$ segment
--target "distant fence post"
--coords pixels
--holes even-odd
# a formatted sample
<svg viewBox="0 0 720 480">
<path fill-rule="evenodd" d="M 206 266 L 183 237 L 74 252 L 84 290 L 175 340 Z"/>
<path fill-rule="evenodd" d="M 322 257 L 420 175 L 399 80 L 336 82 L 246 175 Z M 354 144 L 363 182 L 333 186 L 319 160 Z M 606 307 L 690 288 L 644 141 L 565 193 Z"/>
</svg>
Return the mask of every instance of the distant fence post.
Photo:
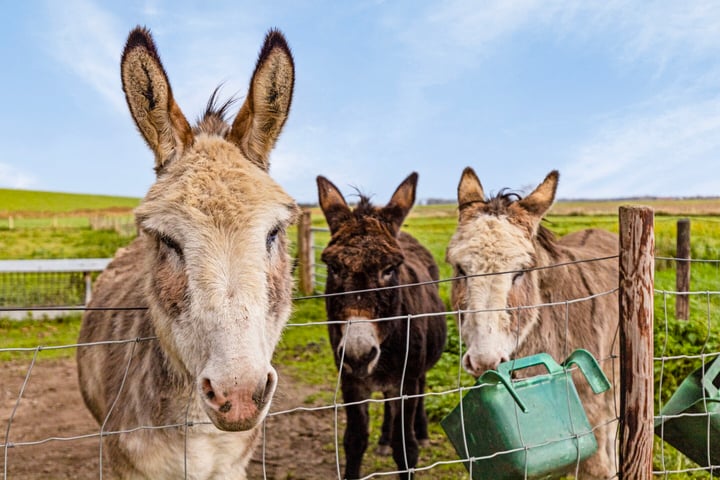
<svg viewBox="0 0 720 480">
<path fill-rule="evenodd" d="M 682 292 L 690 292 L 690 276 L 691 262 L 689 261 L 691 257 L 690 238 L 690 220 L 687 218 L 677 220 L 676 272 L 676 302 L 676 319 L 688 320 L 689 316 L 689 296 Z"/>
<path fill-rule="evenodd" d="M 619 260 L 620 362 L 620 424 L 619 479 L 624 480 L 650 480 L 652 476 L 653 436 L 653 401 L 654 395 L 653 372 L 653 315 L 654 293 L 654 214 L 652 208 L 627 206 L 619 208 L 620 256 Z"/>
<path fill-rule="evenodd" d="M 83 275 L 85 285 L 84 306 L 88 305 L 91 299 L 92 295 L 92 272 L 86 271 L 82 273 Z"/>
<path fill-rule="evenodd" d="M 14 228 L 14 220 L 13 216 L 9 216 L 8 219 L 8 226 L 9 230 L 13 230 Z"/>
<path fill-rule="evenodd" d="M 314 289 L 313 278 L 314 257 L 312 231 L 311 229 L 312 223 L 310 210 L 303 210 L 298 225 L 298 240 L 297 238 L 298 252 L 299 286 L 300 292 L 304 295 L 308 295 L 312 294 Z"/>
</svg>

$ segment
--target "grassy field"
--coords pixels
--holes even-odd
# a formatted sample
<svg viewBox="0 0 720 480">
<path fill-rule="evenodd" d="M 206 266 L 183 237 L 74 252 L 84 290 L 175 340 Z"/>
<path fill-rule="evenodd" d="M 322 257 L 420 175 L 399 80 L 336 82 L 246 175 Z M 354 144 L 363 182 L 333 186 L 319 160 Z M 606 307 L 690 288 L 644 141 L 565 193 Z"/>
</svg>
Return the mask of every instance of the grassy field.
<svg viewBox="0 0 720 480">
<path fill-rule="evenodd" d="M 318 388 L 303 401 L 310 405 L 333 403 L 337 373 L 332 359 L 325 325 L 314 324 L 325 320 L 323 299 L 296 300 L 294 314 L 277 350 L 275 361 L 294 377 Z M 81 224 L 62 228 L 29 228 L 3 229 L 0 223 L 0 258 L 45 258 L 106 257 L 131 240 L 111 231 L 95 231 Z M 720 351 L 720 296 L 698 295 L 691 298 L 691 319 L 686 322 L 674 320 L 674 295 L 656 294 L 656 356 L 683 355 Z M 665 211 L 673 215 L 657 215 L 655 225 L 657 256 L 674 257 L 676 220 L 691 215 L 692 258 L 697 259 L 720 260 L 720 216 L 720 201 L 697 200 L 664 205 Z M 66 345 L 74 342 L 79 328 L 79 315 L 57 320 L 12 322 L 0 321 L 0 349 L 10 347 L 35 347 L 39 345 Z M 406 229 L 428 247 L 438 261 L 443 279 L 451 276 L 451 267 L 444 262 L 445 248 L 456 224 L 456 206 L 418 206 L 406 221 Z M 582 215 L 576 204 L 569 205 L 557 204 L 545 224 L 558 235 L 590 227 L 603 228 L 617 233 L 616 205 L 609 205 L 604 201 L 584 204 L 595 215 Z M 439 393 L 461 384 L 468 387 L 474 380 L 460 368 L 459 341 L 453 318 L 448 318 L 449 338 L 445 354 L 437 366 L 428 374 L 428 391 Z M 432 458 L 425 463 L 456 458 L 437 423 L 458 402 L 455 395 L 429 395 L 426 404 L 432 426 L 432 436 L 439 446 L 432 450 Z M 679 383 L 700 361 L 656 362 L 656 379 L 662 371 L 663 384 L 657 388 L 656 405 L 666 402 Z M 693 264 L 691 287 L 693 291 L 719 291 L 720 269 L 714 264 Z M 691 462 L 668 447 L 661 449 L 657 438 L 655 469 L 668 468 L 679 469 L 692 467 Z M 657 261 L 656 289 L 672 291 L 675 285 L 673 261 Z M 457 466 L 443 466 L 432 470 L 433 474 L 422 478 L 445 478 L 463 475 L 464 470 Z M 392 460 L 369 456 L 366 470 L 393 470 Z M 373 421 L 371 442 L 377 442 L 381 412 L 374 404 L 371 409 Z M 68 357 L 74 353 L 72 349 L 42 351 L 41 358 Z M 0 352 L 0 360 L 8 361 L 31 353 Z M 674 474 L 672 478 L 709 478 L 706 473 Z M 449 306 L 449 282 L 440 284 L 442 298 Z M 325 226 L 321 214 L 316 208 L 313 213 L 313 225 Z M 327 234 L 317 233 L 316 244 L 327 242 Z M 666 459 L 659 458 L 661 450 L 665 452 Z M 70 206 L 64 212 L 74 211 Z"/>
<path fill-rule="evenodd" d="M 127 211 L 135 207 L 139 204 L 140 199 L 132 197 L 125 197 L 48 192 L 23 190 L 0 189 L 0 217 L 14 216 L 41 217 L 46 217 L 57 214 L 67 215 L 90 211 L 105 210 Z"/>
</svg>

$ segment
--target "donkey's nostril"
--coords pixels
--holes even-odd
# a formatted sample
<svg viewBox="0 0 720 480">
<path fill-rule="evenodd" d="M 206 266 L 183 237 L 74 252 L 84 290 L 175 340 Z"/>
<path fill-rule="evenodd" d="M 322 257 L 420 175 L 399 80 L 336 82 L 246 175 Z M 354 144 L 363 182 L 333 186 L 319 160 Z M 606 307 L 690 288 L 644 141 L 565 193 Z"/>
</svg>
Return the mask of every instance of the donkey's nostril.
<svg viewBox="0 0 720 480">
<path fill-rule="evenodd" d="M 366 356 L 368 362 L 370 362 L 374 360 L 378 355 L 379 354 L 379 350 L 376 346 L 372 346 L 372 347 Z"/>
<path fill-rule="evenodd" d="M 270 370 L 267 375 L 264 382 L 261 380 L 258 384 L 255 391 L 253 392 L 252 397 L 254 403 L 260 410 L 271 399 L 277 379 L 274 370 Z"/>
<path fill-rule="evenodd" d="M 211 383 L 209 379 L 206 378 L 202 380 L 201 384 L 203 393 L 207 399 L 211 401 L 215 399 L 215 393 Z"/>
</svg>

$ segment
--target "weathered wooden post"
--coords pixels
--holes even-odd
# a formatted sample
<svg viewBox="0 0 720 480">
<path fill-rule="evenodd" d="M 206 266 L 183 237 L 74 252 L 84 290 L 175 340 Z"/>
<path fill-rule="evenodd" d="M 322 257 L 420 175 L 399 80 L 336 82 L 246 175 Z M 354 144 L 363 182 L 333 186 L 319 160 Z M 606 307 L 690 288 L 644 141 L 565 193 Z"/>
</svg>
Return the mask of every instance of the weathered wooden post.
<svg viewBox="0 0 720 480">
<path fill-rule="evenodd" d="M 652 208 L 627 206 L 619 208 L 620 254 L 619 258 L 620 364 L 620 424 L 619 479 L 624 480 L 650 480 L 652 476 L 653 436 L 653 401 L 654 395 L 653 370 L 654 246 L 654 214 Z"/>
<path fill-rule="evenodd" d="M 9 230 L 13 230 L 14 228 L 14 220 L 13 216 L 9 216 L 8 219 L 8 226 Z"/>
<path fill-rule="evenodd" d="M 312 228 L 311 211 L 306 209 L 302 212 L 298 226 L 298 241 L 297 239 L 298 250 L 299 290 L 304 295 L 309 295 L 313 293 L 314 287 L 313 283 L 314 253 L 312 246 L 313 242 L 311 226 Z"/>
<path fill-rule="evenodd" d="M 689 261 L 691 257 L 690 240 L 690 220 L 686 218 L 677 221 L 676 269 L 676 307 L 676 319 L 688 320 L 689 316 L 689 296 L 682 292 L 690 292 L 690 284 L 691 262 Z"/>
<path fill-rule="evenodd" d="M 85 285 L 84 306 L 88 305 L 92 297 L 92 273 L 88 271 L 83 272 L 83 277 Z"/>
</svg>

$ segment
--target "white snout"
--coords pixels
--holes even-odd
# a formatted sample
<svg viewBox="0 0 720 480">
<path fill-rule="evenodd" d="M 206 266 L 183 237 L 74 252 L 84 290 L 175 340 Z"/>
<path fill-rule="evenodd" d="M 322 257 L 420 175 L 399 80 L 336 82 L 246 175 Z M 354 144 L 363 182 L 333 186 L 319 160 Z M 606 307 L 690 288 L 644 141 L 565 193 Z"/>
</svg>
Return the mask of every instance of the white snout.
<svg viewBox="0 0 720 480">
<path fill-rule="evenodd" d="M 380 356 L 380 344 L 375 325 L 366 318 L 353 317 L 348 319 L 348 323 L 345 327 L 344 334 L 337 351 L 338 357 L 343 359 L 343 368 L 346 372 L 361 376 L 368 375 L 373 371 L 379 360 Z"/>
</svg>

